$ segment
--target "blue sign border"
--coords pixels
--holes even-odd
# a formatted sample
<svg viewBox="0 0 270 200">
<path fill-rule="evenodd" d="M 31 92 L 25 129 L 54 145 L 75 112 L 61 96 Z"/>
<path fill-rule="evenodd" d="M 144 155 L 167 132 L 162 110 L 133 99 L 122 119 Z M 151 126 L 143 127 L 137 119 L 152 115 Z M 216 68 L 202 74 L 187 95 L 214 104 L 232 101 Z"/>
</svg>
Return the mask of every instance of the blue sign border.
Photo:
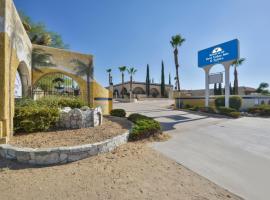
<svg viewBox="0 0 270 200">
<path fill-rule="evenodd" d="M 207 66 L 221 63 L 238 59 L 239 57 L 239 40 L 237 39 L 235 39 L 230 41 L 216 45 L 200 51 L 198 53 L 198 66 L 199 68 L 203 68 Z"/>
</svg>

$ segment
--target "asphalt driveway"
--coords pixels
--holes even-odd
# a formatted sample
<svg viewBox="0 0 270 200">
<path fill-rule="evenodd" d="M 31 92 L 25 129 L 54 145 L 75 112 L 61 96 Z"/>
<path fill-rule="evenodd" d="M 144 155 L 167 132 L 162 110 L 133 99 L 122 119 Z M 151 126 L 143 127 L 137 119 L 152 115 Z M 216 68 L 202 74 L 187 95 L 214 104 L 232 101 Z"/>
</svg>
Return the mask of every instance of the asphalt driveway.
<svg viewBox="0 0 270 200">
<path fill-rule="evenodd" d="M 245 118 L 236 119 L 218 118 L 179 111 L 172 110 L 167 108 L 173 102 L 166 100 L 153 100 L 144 102 L 130 103 L 116 103 L 114 107 L 125 108 L 129 113 L 136 112 L 150 116 L 161 122 L 164 130 L 173 136 L 169 141 L 160 143 L 153 143 L 153 148 L 219 185 L 246 199 L 255 200 L 270 200 L 270 118 Z"/>
</svg>

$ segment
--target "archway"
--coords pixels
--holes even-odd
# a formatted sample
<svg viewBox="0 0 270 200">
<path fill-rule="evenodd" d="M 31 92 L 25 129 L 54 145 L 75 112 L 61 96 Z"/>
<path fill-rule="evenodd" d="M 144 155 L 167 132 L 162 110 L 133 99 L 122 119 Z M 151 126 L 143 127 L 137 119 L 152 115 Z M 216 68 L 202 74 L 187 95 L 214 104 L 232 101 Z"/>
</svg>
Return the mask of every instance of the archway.
<svg viewBox="0 0 270 200">
<path fill-rule="evenodd" d="M 125 95 L 123 96 L 128 95 L 128 92 L 126 88 L 124 87 L 121 91 L 121 95 Z"/>
<path fill-rule="evenodd" d="M 33 95 L 35 99 L 42 98 L 40 97 L 47 96 L 65 96 L 76 97 L 80 96 L 81 92 L 81 89 L 78 82 L 72 78 L 71 77 L 59 72 L 53 72 L 55 73 L 50 73 L 46 74 L 39 79 L 39 80 L 35 82 L 33 89 Z"/>
<path fill-rule="evenodd" d="M 145 92 L 143 88 L 139 87 L 135 87 L 133 90 L 133 94 L 145 94 Z"/>
<path fill-rule="evenodd" d="M 155 98 L 159 96 L 159 92 L 156 88 L 152 88 L 150 91 L 151 96 Z"/>
<path fill-rule="evenodd" d="M 30 92 L 31 83 L 30 74 L 28 69 L 25 63 L 23 62 L 21 62 L 18 67 L 16 73 L 14 89 L 14 94 L 15 98 L 20 98 L 24 97 L 29 96 Z"/>
<path fill-rule="evenodd" d="M 119 92 L 116 88 L 113 93 L 114 98 L 119 98 Z"/>
</svg>

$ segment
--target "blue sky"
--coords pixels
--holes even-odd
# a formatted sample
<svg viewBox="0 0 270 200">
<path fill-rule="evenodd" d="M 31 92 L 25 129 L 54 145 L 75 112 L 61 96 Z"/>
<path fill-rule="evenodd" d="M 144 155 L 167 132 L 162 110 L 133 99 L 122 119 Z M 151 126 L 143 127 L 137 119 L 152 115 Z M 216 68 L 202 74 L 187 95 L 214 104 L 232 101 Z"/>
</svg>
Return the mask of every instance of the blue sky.
<svg viewBox="0 0 270 200">
<path fill-rule="evenodd" d="M 146 65 L 150 64 L 150 75 L 156 82 L 160 82 L 161 60 L 165 63 L 166 82 L 168 82 L 168 73 L 175 74 L 173 52 L 169 42 L 172 35 L 180 34 L 187 40 L 179 50 L 181 88 L 187 89 L 204 88 L 204 75 L 203 70 L 197 67 L 197 51 L 233 39 L 238 38 L 240 42 L 240 54 L 247 59 L 245 64 L 239 68 L 239 84 L 241 85 L 257 87 L 261 81 L 270 83 L 270 64 L 268 60 L 270 49 L 270 0 L 228 0 L 224 1 L 206 0 L 99 0 L 15 0 L 17 8 L 23 11 L 35 21 L 43 21 L 49 29 L 61 34 L 65 42 L 69 44 L 72 50 L 94 55 L 95 79 L 105 86 L 109 83 L 105 69 L 113 68 L 113 79 L 114 83 L 120 82 L 120 75 L 118 67 L 123 65 L 135 67 L 139 70 L 135 76 L 135 81 L 145 81 Z M 211 72 L 225 71 L 221 66 L 216 66 Z"/>
</svg>

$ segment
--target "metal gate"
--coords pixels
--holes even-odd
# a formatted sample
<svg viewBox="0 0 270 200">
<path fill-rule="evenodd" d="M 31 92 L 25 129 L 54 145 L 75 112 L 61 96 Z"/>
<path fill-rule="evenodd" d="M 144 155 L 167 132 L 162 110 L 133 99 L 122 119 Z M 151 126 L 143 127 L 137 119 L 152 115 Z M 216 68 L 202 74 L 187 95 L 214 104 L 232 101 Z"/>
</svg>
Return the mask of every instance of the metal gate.
<svg viewBox="0 0 270 200">
<path fill-rule="evenodd" d="M 65 96 L 76 97 L 80 96 L 80 89 L 78 83 L 73 79 L 61 73 L 51 73 L 49 74 L 44 76 L 40 79 L 37 82 L 34 86 L 33 91 L 33 95 L 36 99 L 45 96 Z"/>
</svg>

